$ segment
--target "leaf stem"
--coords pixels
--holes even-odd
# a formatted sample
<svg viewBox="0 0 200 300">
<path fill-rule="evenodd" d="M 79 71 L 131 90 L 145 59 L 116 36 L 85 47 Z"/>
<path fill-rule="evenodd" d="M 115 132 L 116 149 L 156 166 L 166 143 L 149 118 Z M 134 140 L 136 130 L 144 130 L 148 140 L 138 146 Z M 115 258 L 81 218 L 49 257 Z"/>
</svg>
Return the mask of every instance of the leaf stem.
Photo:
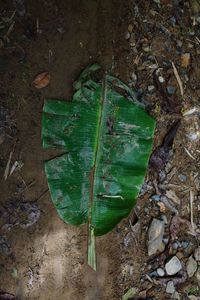
<svg viewBox="0 0 200 300">
<path fill-rule="evenodd" d="M 94 229 L 90 226 L 89 225 L 89 229 L 88 246 L 88 265 L 94 269 L 96 272 L 96 257 L 95 242 Z"/>
</svg>

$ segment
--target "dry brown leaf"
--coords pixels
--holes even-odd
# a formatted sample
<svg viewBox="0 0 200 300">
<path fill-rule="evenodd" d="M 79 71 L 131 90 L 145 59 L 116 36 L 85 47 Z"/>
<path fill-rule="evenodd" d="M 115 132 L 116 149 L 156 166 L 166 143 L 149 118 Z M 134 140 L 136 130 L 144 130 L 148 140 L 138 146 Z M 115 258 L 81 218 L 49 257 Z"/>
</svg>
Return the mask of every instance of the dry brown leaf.
<svg viewBox="0 0 200 300">
<path fill-rule="evenodd" d="M 50 80 L 50 76 L 49 72 L 45 71 L 46 72 L 43 72 L 37 75 L 34 80 L 33 83 L 34 87 L 38 89 L 44 88 L 45 87 L 49 84 Z"/>
<path fill-rule="evenodd" d="M 185 68 L 187 68 L 188 67 L 190 63 L 190 57 L 191 59 L 190 54 L 191 53 L 185 53 L 181 55 L 181 66 Z"/>
</svg>

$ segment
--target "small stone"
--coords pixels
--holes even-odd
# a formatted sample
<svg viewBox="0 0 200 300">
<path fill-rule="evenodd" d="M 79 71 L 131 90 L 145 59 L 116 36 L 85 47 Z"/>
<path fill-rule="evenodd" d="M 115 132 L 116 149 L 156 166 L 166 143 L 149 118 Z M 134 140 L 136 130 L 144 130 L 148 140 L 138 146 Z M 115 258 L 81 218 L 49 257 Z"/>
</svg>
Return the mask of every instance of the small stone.
<svg viewBox="0 0 200 300">
<path fill-rule="evenodd" d="M 171 86 L 167 86 L 167 92 L 169 95 L 173 95 L 175 92 L 176 91 L 175 87 Z"/>
<path fill-rule="evenodd" d="M 172 296 L 172 300 L 173 299 L 181 300 L 180 295 L 177 291 L 175 291 Z"/>
<path fill-rule="evenodd" d="M 136 80 L 137 82 L 137 76 L 134 71 L 133 73 L 132 71 L 131 78 L 135 84 Z"/>
<path fill-rule="evenodd" d="M 150 85 L 149 87 L 148 85 L 148 92 L 152 93 L 155 89 L 155 86 L 154 85 Z M 158 196 L 157 194 L 156 196 Z"/>
<path fill-rule="evenodd" d="M 182 48 L 183 44 L 182 41 L 178 40 L 177 42 L 177 46 L 181 48 Z"/>
<path fill-rule="evenodd" d="M 185 249 L 189 246 L 189 242 L 185 241 L 184 240 L 181 244 L 181 246 L 184 250 Z"/>
<path fill-rule="evenodd" d="M 125 39 L 128 40 L 130 39 L 130 32 L 126 32 L 125 35 Z"/>
<path fill-rule="evenodd" d="M 188 260 L 186 266 L 187 273 L 190 278 L 193 277 L 193 276 L 197 270 L 197 263 L 192 256 L 193 255 L 191 255 Z"/>
<path fill-rule="evenodd" d="M 161 268 L 159 268 L 155 271 L 157 272 L 158 276 L 163 277 L 165 275 L 165 271 Z"/>
<path fill-rule="evenodd" d="M 179 272 L 182 268 L 182 266 L 180 260 L 175 256 L 174 256 L 166 263 L 165 268 L 168 275 L 173 275 Z"/>
<path fill-rule="evenodd" d="M 188 43 L 187 47 L 190 49 L 194 48 L 194 45 L 190 43 Z"/>
<path fill-rule="evenodd" d="M 166 293 L 173 294 L 175 291 L 175 289 L 173 281 L 169 281 L 167 284 L 166 291 Z"/>
<path fill-rule="evenodd" d="M 145 44 L 142 46 L 142 50 L 145 52 L 149 52 L 150 50 L 150 46 Z"/>
<path fill-rule="evenodd" d="M 164 83 L 165 81 L 165 79 L 161 76 L 159 76 L 158 79 L 160 83 Z"/>
<path fill-rule="evenodd" d="M 185 182 L 187 180 L 187 176 L 181 174 L 179 175 L 178 176 L 178 177 L 181 182 Z"/>
<path fill-rule="evenodd" d="M 196 250 L 195 248 L 194 255 L 195 260 L 199 262 L 200 260 L 200 248 L 199 246 Z"/>
<path fill-rule="evenodd" d="M 196 273 L 196 277 L 199 287 L 200 285 L 200 267 L 198 267 L 198 269 Z"/>
<path fill-rule="evenodd" d="M 155 201 L 160 201 L 160 195 L 155 195 L 151 196 L 151 199 Z"/>
<path fill-rule="evenodd" d="M 175 26 L 176 24 L 176 19 L 173 15 L 170 19 L 170 22 L 172 26 Z"/>
<path fill-rule="evenodd" d="M 178 249 L 178 245 L 175 241 L 172 245 L 172 248 L 176 250 Z"/>
<path fill-rule="evenodd" d="M 148 255 L 150 256 L 157 253 L 158 252 L 162 252 L 165 248 L 165 246 L 162 240 L 164 235 L 164 231 L 165 225 L 163 221 L 157 219 L 153 219 L 153 220 L 151 223 L 148 234 Z"/>
</svg>

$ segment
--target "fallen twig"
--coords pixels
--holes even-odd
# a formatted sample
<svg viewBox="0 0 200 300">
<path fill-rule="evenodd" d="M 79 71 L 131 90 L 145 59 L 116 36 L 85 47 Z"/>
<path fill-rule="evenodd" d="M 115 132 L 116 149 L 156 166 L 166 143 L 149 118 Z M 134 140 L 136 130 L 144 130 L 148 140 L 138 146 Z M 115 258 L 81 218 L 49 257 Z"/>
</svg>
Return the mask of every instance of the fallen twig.
<svg viewBox="0 0 200 300">
<path fill-rule="evenodd" d="M 4 180 L 8 180 L 7 179 L 9 173 L 11 161 L 13 155 L 13 151 L 11 151 L 9 155 L 9 158 L 7 162 L 4 174 Z"/>
<path fill-rule="evenodd" d="M 179 75 L 176 67 L 174 63 L 172 62 L 171 61 L 173 69 L 175 77 L 176 77 L 180 90 L 181 94 L 182 97 L 184 94 L 184 92 L 182 82 Z"/>
<path fill-rule="evenodd" d="M 185 152 L 189 155 L 188 156 L 194 160 L 195 160 L 194 156 L 192 155 L 186 147 L 184 147 Z"/>
<path fill-rule="evenodd" d="M 190 190 L 189 194 L 190 196 L 190 219 L 191 225 L 193 232 L 195 230 L 194 225 L 193 211 L 193 207 L 194 197 L 193 190 Z"/>
</svg>

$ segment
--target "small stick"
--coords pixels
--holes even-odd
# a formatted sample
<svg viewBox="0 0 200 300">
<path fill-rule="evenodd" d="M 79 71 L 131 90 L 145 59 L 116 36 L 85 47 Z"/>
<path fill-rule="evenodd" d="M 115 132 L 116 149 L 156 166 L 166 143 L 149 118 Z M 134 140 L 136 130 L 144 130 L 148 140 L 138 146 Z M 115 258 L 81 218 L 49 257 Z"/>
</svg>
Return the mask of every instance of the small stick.
<svg viewBox="0 0 200 300">
<path fill-rule="evenodd" d="M 182 97 L 184 94 L 184 92 L 182 82 L 179 75 L 176 67 L 174 63 L 172 62 L 171 61 L 173 69 L 175 77 L 176 77 L 180 90 L 181 94 Z"/>
<path fill-rule="evenodd" d="M 194 195 L 192 190 L 190 190 L 190 207 L 191 221 L 191 226 L 193 231 L 194 231 L 194 227 L 193 212 L 193 207 Z"/>
<path fill-rule="evenodd" d="M 189 155 L 188 156 L 194 160 L 195 160 L 194 156 L 190 153 L 186 147 L 184 147 L 185 152 Z"/>
<path fill-rule="evenodd" d="M 11 160 L 15 150 L 17 140 L 16 139 L 13 147 L 13 150 L 10 152 L 8 161 L 7 162 L 4 174 L 4 180 L 8 180 L 7 179 L 9 173 Z"/>
</svg>

